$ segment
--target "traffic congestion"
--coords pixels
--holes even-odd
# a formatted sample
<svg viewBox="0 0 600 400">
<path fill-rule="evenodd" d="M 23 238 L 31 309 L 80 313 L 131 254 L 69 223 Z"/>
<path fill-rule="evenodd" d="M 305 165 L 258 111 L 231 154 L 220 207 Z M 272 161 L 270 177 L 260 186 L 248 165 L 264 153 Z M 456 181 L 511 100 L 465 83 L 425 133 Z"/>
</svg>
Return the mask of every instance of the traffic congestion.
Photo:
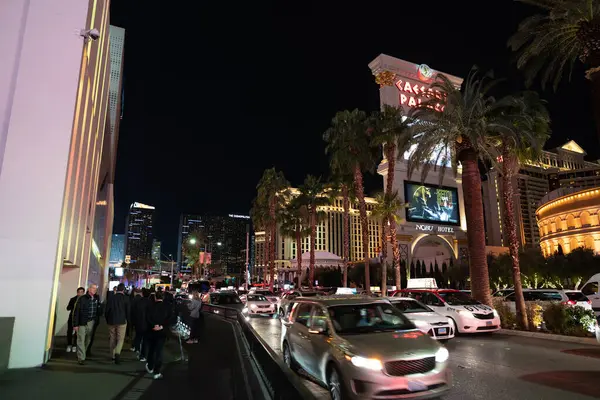
<svg viewBox="0 0 600 400">
<path fill-rule="evenodd" d="M 526 339 L 508 337 L 497 333 L 501 328 L 500 316 L 496 309 L 473 299 L 467 291 L 448 289 L 438 289 L 432 279 L 410 279 L 406 289 L 391 290 L 386 298 L 376 292 L 370 295 L 358 292 L 355 288 L 292 288 L 272 291 L 260 285 L 249 288 L 224 287 L 218 290 L 205 283 L 191 285 L 188 290 L 201 290 L 205 293 L 202 297 L 202 303 L 236 309 L 279 356 L 287 367 L 302 377 L 307 387 L 320 398 L 342 399 L 451 398 L 476 398 L 471 390 L 463 393 L 464 383 L 457 379 L 477 366 L 477 374 L 487 374 L 474 385 L 496 386 L 493 376 L 498 373 L 494 357 L 517 357 L 519 362 L 528 363 L 522 355 L 536 351 L 541 352 L 534 357 L 548 357 L 543 343 L 525 343 Z M 587 305 L 588 300 L 572 293 L 566 299 L 574 298 Z M 503 297 L 510 303 L 511 290 L 494 295 Z M 509 355 L 511 348 L 520 348 L 520 352 Z M 527 384 L 520 381 L 514 388 Z"/>
</svg>

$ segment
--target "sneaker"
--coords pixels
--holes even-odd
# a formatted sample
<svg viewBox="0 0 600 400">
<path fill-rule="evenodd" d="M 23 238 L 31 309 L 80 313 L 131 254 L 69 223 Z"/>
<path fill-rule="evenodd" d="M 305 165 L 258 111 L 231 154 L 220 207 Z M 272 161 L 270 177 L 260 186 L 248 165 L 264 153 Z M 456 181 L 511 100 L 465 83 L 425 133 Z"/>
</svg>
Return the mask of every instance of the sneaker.
<svg viewBox="0 0 600 400">
<path fill-rule="evenodd" d="M 70 345 L 68 345 L 66 351 L 68 353 L 72 351 L 72 346 Z"/>
<path fill-rule="evenodd" d="M 144 357 L 142 357 L 138 360 L 142 362 L 147 362 L 147 359 Z"/>
<path fill-rule="evenodd" d="M 153 374 L 153 370 L 150 369 L 148 363 L 146 363 L 145 366 L 146 371 L 150 374 Z"/>
<path fill-rule="evenodd" d="M 120 359 L 120 355 L 119 354 L 115 354 L 114 359 L 114 363 L 118 365 L 119 364 L 121 363 Z"/>
<path fill-rule="evenodd" d="M 72 352 L 75 353 L 77 352 L 77 350 L 76 346 L 73 346 L 72 348 Z M 91 352 L 88 352 L 88 354 L 91 354 Z"/>
<path fill-rule="evenodd" d="M 80 365 L 84 365 L 85 364 L 84 360 L 78 360 L 78 364 Z"/>
<path fill-rule="evenodd" d="M 156 373 L 158 374 L 154 374 L 153 379 L 156 380 L 160 379 L 164 376 L 160 373 Z"/>
<path fill-rule="evenodd" d="M 136 352 L 136 349 L 133 347 L 131 347 L 130 351 L 135 352 Z"/>
</svg>

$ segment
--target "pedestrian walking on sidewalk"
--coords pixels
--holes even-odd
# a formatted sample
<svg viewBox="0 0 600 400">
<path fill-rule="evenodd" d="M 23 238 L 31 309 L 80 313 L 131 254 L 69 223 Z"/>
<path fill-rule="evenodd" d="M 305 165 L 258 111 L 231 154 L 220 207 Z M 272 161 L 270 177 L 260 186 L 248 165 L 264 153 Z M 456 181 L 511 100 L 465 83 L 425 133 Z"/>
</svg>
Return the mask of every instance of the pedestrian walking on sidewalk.
<svg viewBox="0 0 600 400">
<path fill-rule="evenodd" d="M 199 292 L 195 291 L 192 294 L 191 302 L 187 305 L 190 312 L 190 338 L 185 343 L 191 344 L 198 343 L 201 321 L 202 316 L 200 310 L 201 312 L 202 303 Z"/>
<path fill-rule="evenodd" d="M 131 316 L 132 324 L 135 329 L 135 335 L 133 344 L 134 352 L 135 350 L 138 354 L 139 361 L 146 362 L 148 345 L 146 340 L 144 338 L 148 331 L 147 314 L 148 309 L 151 304 L 149 297 L 150 293 L 147 288 L 142 288 L 142 295 L 136 297 L 132 305 L 131 312 Z"/>
<path fill-rule="evenodd" d="M 120 283 L 115 294 L 110 296 L 107 302 L 105 313 L 107 323 L 109 330 L 109 339 L 110 353 L 115 364 L 120 364 L 120 356 L 124 341 L 126 332 L 127 324 L 130 319 L 130 306 L 129 297 L 124 294 L 125 288 L 124 284 Z"/>
<path fill-rule="evenodd" d="M 77 301 L 85 292 L 85 288 L 79 287 L 77 290 L 77 295 L 71 298 L 67 306 L 67 310 L 70 311 L 68 320 L 67 341 L 67 346 L 66 353 L 72 352 L 76 352 L 76 348 L 77 348 L 76 344 L 77 336 L 74 331 L 73 320 L 73 316 L 75 305 Z"/>
<path fill-rule="evenodd" d="M 97 291 L 97 285 L 93 284 L 90 285 L 86 294 L 81 296 L 76 302 L 73 314 L 73 329 L 77 334 L 77 356 L 79 365 L 83 365 L 86 359 L 86 354 L 92 335 L 92 334 L 99 310 L 99 299 L 95 296 Z"/>
<path fill-rule="evenodd" d="M 155 301 L 150 306 L 147 313 L 148 333 L 146 336 L 148 339 L 148 362 L 145 367 L 148 373 L 153 375 L 153 379 L 158 379 L 162 378 L 161 372 L 163 351 L 164 345 L 167 337 L 172 311 L 168 304 L 163 303 L 164 292 L 159 291 L 155 293 Z"/>
</svg>

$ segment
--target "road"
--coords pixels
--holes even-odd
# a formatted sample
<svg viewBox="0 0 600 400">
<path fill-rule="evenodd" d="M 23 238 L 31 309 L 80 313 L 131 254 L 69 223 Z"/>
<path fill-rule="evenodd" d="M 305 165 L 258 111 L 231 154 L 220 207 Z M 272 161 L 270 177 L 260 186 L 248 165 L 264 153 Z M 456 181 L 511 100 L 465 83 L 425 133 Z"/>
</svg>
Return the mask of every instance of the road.
<svg viewBox="0 0 600 400">
<path fill-rule="evenodd" d="M 508 400 L 520 399 L 559 400 L 587 400 L 600 398 L 600 349 L 587 347 L 583 345 L 495 334 L 471 336 L 460 336 L 450 341 L 447 346 L 451 354 L 450 361 L 454 379 L 453 390 L 443 398 L 449 400 L 477 400 L 481 399 Z M 281 325 L 278 319 L 253 318 L 251 322 L 255 329 L 275 351 L 280 352 Z M 326 399 L 328 395 L 326 390 L 306 379 L 306 386 L 320 398 Z"/>
</svg>

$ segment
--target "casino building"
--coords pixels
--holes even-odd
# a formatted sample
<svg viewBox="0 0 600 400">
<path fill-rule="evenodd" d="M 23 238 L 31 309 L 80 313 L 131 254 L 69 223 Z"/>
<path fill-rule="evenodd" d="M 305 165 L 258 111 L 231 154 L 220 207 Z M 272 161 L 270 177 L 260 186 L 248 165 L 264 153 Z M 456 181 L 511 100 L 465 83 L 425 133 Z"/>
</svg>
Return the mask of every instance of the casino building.
<svg viewBox="0 0 600 400">
<path fill-rule="evenodd" d="M 438 171 L 431 170 L 424 182 L 420 182 L 421 173 L 418 169 L 409 177 L 407 170 L 407 161 L 411 149 L 396 162 L 393 187 L 408 207 L 400 212 L 402 220 L 398 228 L 401 258 L 409 264 L 411 260 L 420 260 L 427 265 L 448 263 L 450 259 L 467 260 L 466 224 L 463 200 L 461 168 L 456 176 L 451 172 L 445 174 L 441 186 Z M 428 89 L 436 75 L 440 73 L 423 64 L 419 65 L 382 54 L 368 65 L 380 87 L 380 101 L 382 106 L 385 104 L 403 108 L 408 111 L 426 99 L 438 95 Z M 385 183 L 388 172 L 388 160 L 383 159 L 379 165 L 377 172 L 382 176 Z M 461 78 L 443 73 L 457 88 L 463 83 Z"/>
</svg>

